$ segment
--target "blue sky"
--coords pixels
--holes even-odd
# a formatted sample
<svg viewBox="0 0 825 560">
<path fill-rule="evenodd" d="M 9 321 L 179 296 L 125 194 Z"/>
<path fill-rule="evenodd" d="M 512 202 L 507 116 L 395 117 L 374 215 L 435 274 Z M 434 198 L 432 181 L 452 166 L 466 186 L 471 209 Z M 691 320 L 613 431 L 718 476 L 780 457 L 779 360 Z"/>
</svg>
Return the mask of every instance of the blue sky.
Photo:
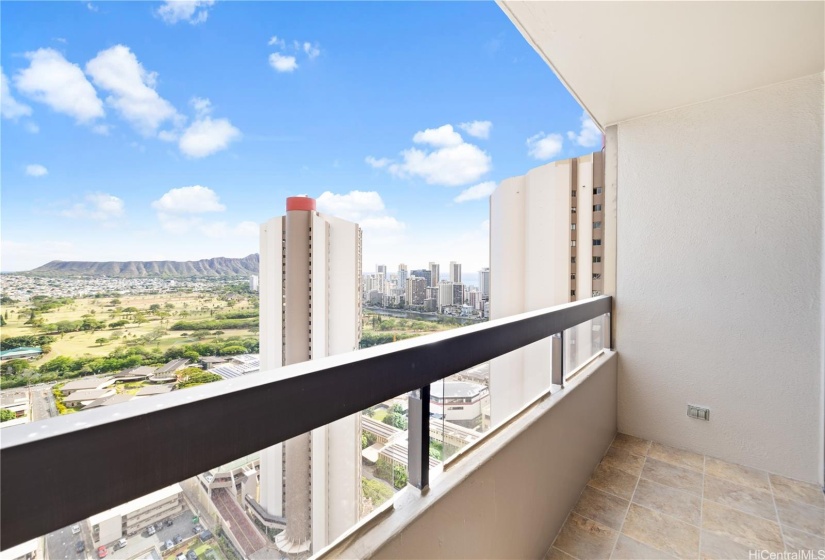
<svg viewBox="0 0 825 560">
<path fill-rule="evenodd" d="M 2 271 L 27 270 L 51 260 L 188 260 L 220 256 L 239 257 L 258 251 L 257 224 L 284 212 L 285 197 L 302 193 L 318 198 L 320 209 L 363 224 L 365 272 L 376 264 L 425 266 L 429 260 L 462 262 L 467 273 L 487 265 L 488 195 L 497 182 L 548 161 L 589 153 L 602 147 L 597 128 L 493 2 L 172 2 L 75 2 L 2 2 L 0 61 L 3 75 L 0 132 Z"/>
</svg>

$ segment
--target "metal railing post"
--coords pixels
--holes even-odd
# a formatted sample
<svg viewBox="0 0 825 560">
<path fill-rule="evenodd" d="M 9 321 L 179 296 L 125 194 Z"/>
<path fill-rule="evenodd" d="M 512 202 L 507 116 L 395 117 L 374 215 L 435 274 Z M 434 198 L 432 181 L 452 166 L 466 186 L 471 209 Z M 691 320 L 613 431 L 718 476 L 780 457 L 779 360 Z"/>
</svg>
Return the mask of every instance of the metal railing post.
<svg viewBox="0 0 825 560">
<path fill-rule="evenodd" d="M 612 329 L 612 313 L 606 313 L 603 317 L 603 328 L 604 332 L 603 337 L 603 345 L 605 349 L 613 350 Z"/>
<path fill-rule="evenodd" d="M 564 336 L 562 332 L 551 336 L 552 345 L 551 383 L 554 385 L 564 386 L 564 370 L 563 366 L 564 362 Z"/>
<path fill-rule="evenodd" d="M 429 483 L 429 451 L 430 385 L 426 386 L 410 393 L 408 405 L 408 482 L 420 490 L 426 488 Z"/>
</svg>

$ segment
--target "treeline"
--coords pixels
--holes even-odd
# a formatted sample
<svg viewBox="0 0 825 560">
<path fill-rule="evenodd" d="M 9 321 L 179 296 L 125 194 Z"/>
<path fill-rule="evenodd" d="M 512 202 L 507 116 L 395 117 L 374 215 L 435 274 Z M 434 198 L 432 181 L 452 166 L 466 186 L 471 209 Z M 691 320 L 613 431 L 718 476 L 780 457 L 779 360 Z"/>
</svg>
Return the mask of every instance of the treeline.
<svg viewBox="0 0 825 560">
<path fill-rule="evenodd" d="M 94 331 L 101 330 L 106 328 L 106 322 L 89 317 L 78 320 L 65 320 L 50 324 L 44 324 L 41 329 L 50 333 L 63 333 L 83 331 Z"/>
<path fill-rule="evenodd" d="M 178 321 L 170 327 L 170 330 L 177 331 L 217 330 L 240 329 L 257 329 L 259 325 L 259 320 L 256 313 L 254 318 L 222 319 L 215 319 L 194 321 Z"/>
<path fill-rule="evenodd" d="M 6 337 L 0 338 L 0 350 L 6 350 L 21 347 L 28 347 L 47 346 L 54 342 L 55 338 L 49 335 L 23 335 L 25 336 Z"/>
<path fill-rule="evenodd" d="M 359 347 L 362 348 L 366 348 L 409 338 L 413 338 L 418 335 L 402 333 L 387 333 L 365 332 L 362 335 Z"/>
<path fill-rule="evenodd" d="M 0 389 L 24 386 L 28 383 L 34 384 L 51 382 L 60 379 L 69 379 L 89 375 L 115 372 L 139 366 L 158 366 L 179 358 L 188 358 L 194 362 L 205 356 L 223 356 L 247 353 L 257 353 L 259 349 L 259 341 L 253 338 L 230 337 L 207 343 L 194 343 L 173 347 L 163 351 L 155 347 L 149 348 L 142 346 L 127 348 L 117 348 L 105 357 L 82 356 L 75 358 L 59 356 L 41 365 L 35 369 L 30 369 L 30 364 L 20 364 L 20 368 L 13 368 L 14 375 L 4 375 L 0 383 Z M 5 372 L 7 364 L 3 364 Z"/>
<path fill-rule="evenodd" d="M 252 310 L 238 311 L 216 314 L 215 317 L 217 319 L 244 319 L 253 318 L 257 319 L 259 317 L 259 313 L 257 309 Z"/>
<path fill-rule="evenodd" d="M 36 312 L 44 313 L 64 306 L 73 304 L 75 302 L 73 298 L 64 297 L 56 298 L 48 296 L 37 295 L 31 298 L 31 308 Z"/>
</svg>

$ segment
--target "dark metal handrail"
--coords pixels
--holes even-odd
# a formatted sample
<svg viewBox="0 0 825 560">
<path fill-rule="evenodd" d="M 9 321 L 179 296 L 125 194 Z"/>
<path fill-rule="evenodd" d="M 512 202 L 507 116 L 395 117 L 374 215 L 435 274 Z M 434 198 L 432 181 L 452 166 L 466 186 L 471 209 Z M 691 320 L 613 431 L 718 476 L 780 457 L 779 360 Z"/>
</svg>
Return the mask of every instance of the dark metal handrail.
<svg viewBox="0 0 825 560">
<path fill-rule="evenodd" d="M 431 383 L 610 312 L 613 298 L 602 296 L 560 306 L 295 365 L 107 407 L 3 429 L 0 438 L 0 545 L 4 550 L 113 507 L 365 409 L 389 398 L 426 387 Z"/>
</svg>

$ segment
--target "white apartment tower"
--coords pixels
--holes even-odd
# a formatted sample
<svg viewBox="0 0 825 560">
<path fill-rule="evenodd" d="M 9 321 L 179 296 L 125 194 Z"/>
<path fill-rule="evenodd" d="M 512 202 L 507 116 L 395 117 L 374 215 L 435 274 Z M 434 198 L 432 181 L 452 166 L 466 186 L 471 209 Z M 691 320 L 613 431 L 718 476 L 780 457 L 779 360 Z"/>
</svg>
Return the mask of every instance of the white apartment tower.
<svg viewBox="0 0 825 560">
<path fill-rule="evenodd" d="M 276 376 L 279 367 L 358 349 L 361 331 L 361 303 L 360 299 L 362 232 L 357 224 L 318 213 L 313 198 L 289 197 L 285 216 L 272 218 L 261 226 L 260 269 L 260 357 L 262 370 Z M 277 547 L 287 554 L 303 554 L 321 549 L 358 521 L 360 513 L 360 432 L 360 415 L 355 414 L 267 449 L 261 455 L 260 505 L 272 515 L 286 518 L 286 529 L 276 540 Z"/>
<path fill-rule="evenodd" d="M 440 265 L 434 262 L 429 262 L 430 278 L 430 287 L 438 287 L 440 282 Z"/>
<path fill-rule="evenodd" d="M 602 151 L 580 157 L 554 162 L 532 169 L 526 175 L 503 180 L 490 197 L 490 318 L 494 319 L 588 298 L 601 292 L 602 278 L 604 168 Z M 536 395 L 549 386 L 551 341 L 544 340 L 490 361 L 491 421 L 496 424 L 526 404 L 531 395 Z M 592 332 L 590 324 L 586 323 L 565 339 L 565 364 L 578 363 L 584 357 L 576 354 L 590 352 Z"/>
<path fill-rule="evenodd" d="M 484 267 L 479 272 L 479 290 L 483 299 L 488 299 L 490 294 L 490 267 Z"/>
<path fill-rule="evenodd" d="M 461 264 L 454 261 L 451 261 L 449 266 L 450 270 L 449 269 L 450 276 L 449 281 L 455 283 L 462 283 Z"/>
<path fill-rule="evenodd" d="M 405 264 L 398 264 L 397 281 L 397 286 L 401 289 L 405 289 L 406 285 L 406 281 L 409 276 L 408 271 L 408 266 Z"/>
</svg>

